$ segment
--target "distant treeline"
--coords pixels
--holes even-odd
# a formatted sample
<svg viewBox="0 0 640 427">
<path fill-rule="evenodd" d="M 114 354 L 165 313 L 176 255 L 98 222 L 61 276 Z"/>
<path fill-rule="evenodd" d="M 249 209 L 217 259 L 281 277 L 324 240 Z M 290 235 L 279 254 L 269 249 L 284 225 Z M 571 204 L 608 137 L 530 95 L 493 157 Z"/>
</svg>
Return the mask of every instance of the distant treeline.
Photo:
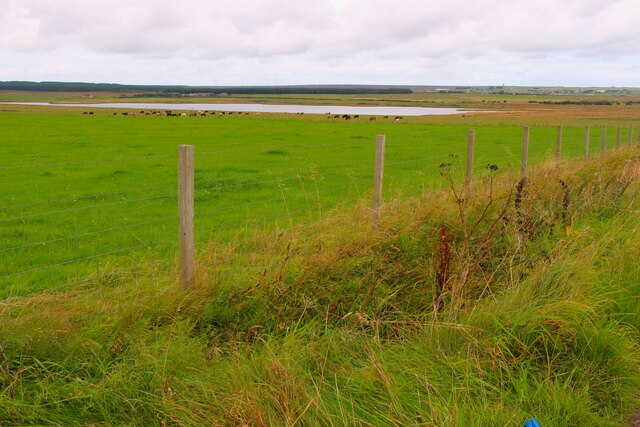
<svg viewBox="0 0 640 427">
<path fill-rule="evenodd" d="M 8 82 L 0 82 L 0 90 L 13 91 L 67 92 L 128 92 L 145 93 L 137 96 L 153 96 L 158 97 L 181 96 L 250 94 L 409 94 L 413 91 L 407 88 L 361 87 L 334 87 L 328 86 L 316 87 L 295 86 L 231 87 L 178 86 L 134 85 L 125 85 L 105 83 L 94 83 L 44 82 L 31 82 L 12 81 Z"/>
</svg>

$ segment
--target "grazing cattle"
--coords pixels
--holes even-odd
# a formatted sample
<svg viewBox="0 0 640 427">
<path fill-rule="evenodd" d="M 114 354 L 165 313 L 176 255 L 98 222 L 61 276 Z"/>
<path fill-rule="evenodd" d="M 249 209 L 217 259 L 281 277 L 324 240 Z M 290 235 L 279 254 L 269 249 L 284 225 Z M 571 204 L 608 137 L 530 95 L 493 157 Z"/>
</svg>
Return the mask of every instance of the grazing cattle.
<svg viewBox="0 0 640 427">
<path fill-rule="evenodd" d="M 341 118 L 340 117 L 339 115 L 336 115 L 332 118 L 337 119 Z"/>
<path fill-rule="evenodd" d="M 197 113 L 195 112 L 191 112 L 190 114 L 189 112 L 189 117 L 197 117 Z"/>
<path fill-rule="evenodd" d="M 122 112 L 122 114 L 121 112 L 122 116 L 128 116 L 128 112 Z"/>
<path fill-rule="evenodd" d="M 95 112 L 91 111 L 90 110 L 89 115 L 94 115 L 94 113 Z"/>
<path fill-rule="evenodd" d="M 145 114 L 145 111 L 144 110 L 140 110 L 140 114 L 143 115 Z"/>
<path fill-rule="evenodd" d="M 180 112 L 180 117 L 187 117 L 187 113 L 183 113 L 185 112 L 181 113 Z"/>
<path fill-rule="evenodd" d="M 350 115 L 346 115 L 346 114 L 341 117 L 345 120 L 350 120 L 351 118 L 351 116 Z"/>
<path fill-rule="evenodd" d="M 371 116 L 369 119 L 369 121 L 376 121 L 376 117 L 375 116 Z"/>
<path fill-rule="evenodd" d="M 359 119 L 359 115 L 354 115 L 353 118 L 355 119 Z"/>
<path fill-rule="evenodd" d="M 114 112 L 113 115 L 116 116 L 117 114 L 117 112 Z"/>
<path fill-rule="evenodd" d="M 89 114 L 85 111 L 81 114 L 85 115 Z"/>
<path fill-rule="evenodd" d="M 382 118 L 387 119 L 390 117 L 387 115 L 386 115 Z"/>
<path fill-rule="evenodd" d="M 396 116 L 395 119 L 396 122 L 400 122 L 403 118 L 402 116 Z"/>
<path fill-rule="evenodd" d="M 226 113 L 224 111 L 219 114 L 221 115 L 225 115 Z"/>
</svg>

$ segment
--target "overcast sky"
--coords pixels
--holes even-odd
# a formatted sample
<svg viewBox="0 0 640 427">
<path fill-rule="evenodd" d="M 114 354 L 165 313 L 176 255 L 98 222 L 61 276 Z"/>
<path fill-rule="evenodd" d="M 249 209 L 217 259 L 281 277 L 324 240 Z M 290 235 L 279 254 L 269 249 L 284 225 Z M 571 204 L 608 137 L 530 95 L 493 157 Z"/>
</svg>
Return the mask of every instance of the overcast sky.
<svg viewBox="0 0 640 427">
<path fill-rule="evenodd" d="M 0 80 L 42 80 L 104 82 L 135 84 L 246 85 L 357 83 L 361 84 L 627 86 L 640 86 L 640 0 L 213 0 L 0 0 Z"/>
</svg>

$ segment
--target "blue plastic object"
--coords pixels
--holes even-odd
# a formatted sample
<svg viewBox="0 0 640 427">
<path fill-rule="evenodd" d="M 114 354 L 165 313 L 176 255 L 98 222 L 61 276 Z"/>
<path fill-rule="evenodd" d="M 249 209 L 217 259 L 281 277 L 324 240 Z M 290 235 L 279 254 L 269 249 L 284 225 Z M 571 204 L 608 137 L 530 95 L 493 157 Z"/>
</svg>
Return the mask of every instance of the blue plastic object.
<svg viewBox="0 0 640 427">
<path fill-rule="evenodd" d="M 531 420 L 525 420 L 524 427 L 541 427 L 539 423 L 533 418 L 529 419 Z"/>
</svg>

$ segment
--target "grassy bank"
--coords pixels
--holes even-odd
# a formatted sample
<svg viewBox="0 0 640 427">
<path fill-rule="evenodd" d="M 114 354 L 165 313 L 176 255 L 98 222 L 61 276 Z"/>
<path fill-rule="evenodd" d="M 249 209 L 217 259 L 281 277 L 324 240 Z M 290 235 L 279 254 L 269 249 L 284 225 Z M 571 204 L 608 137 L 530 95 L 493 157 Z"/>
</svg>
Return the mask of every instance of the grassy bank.
<svg viewBox="0 0 640 427">
<path fill-rule="evenodd" d="M 638 405 L 639 369 L 638 249 L 640 160 L 635 152 L 624 152 L 602 162 L 571 163 L 560 172 L 550 165 L 537 167 L 521 191 L 514 176 L 485 171 L 468 203 L 458 204 L 450 189 L 426 191 L 422 196 L 388 201 L 381 226 L 371 231 L 366 206 L 338 210 L 309 226 L 290 229 L 256 229 L 229 243 L 210 242 L 200 256 L 197 288 L 189 293 L 177 293 L 171 275 L 159 275 L 151 268 L 134 276 L 103 277 L 75 289 L 7 300 L 0 303 L 0 420 L 3 425 L 43 424 L 170 425 L 520 425 L 525 417 L 535 416 L 543 426 L 623 425 Z"/>
</svg>

